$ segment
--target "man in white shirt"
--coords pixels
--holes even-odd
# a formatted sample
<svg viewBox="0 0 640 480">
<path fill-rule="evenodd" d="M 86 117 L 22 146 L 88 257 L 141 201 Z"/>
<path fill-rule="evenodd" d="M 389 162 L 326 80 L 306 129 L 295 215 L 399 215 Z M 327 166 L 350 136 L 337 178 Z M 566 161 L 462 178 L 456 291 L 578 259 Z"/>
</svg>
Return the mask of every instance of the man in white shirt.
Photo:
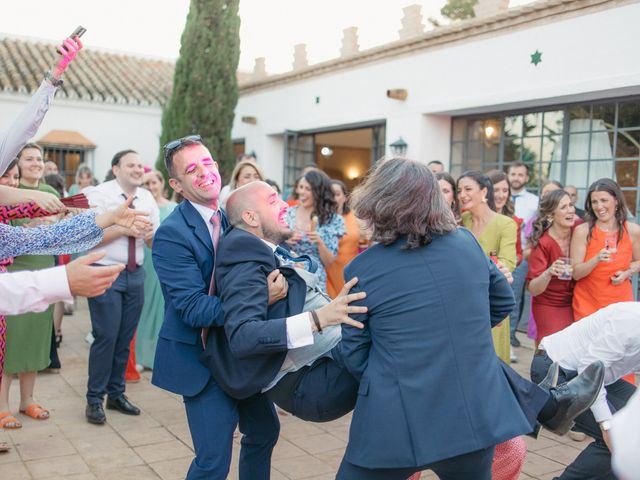
<svg viewBox="0 0 640 480">
<path fill-rule="evenodd" d="M 637 390 L 634 395 L 624 408 L 615 414 L 611 423 L 610 438 L 612 445 L 612 464 L 614 472 L 619 476 L 621 480 L 631 480 L 637 477 L 640 470 L 640 424 L 640 394 Z"/>
<path fill-rule="evenodd" d="M 82 296 L 91 297 L 103 294 L 112 284 L 124 268 L 121 264 L 102 267 L 90 266 L 104 257 L 104 252 L 95 252 L 77 259 L 64 266 L 60 266 L 37 271 L 25 271 L 0 274 L 0 315 L 15 315 L 27 312 L 40 312 L 48 308 L 50 304 L 59 301 L 72 301 L 74 296 Z"/>
<path fill-rule="evenodd" d="M 557 362 L 560 367 L 559 383 L 568 380 L 583 371 L 590 363 L 598 360 L 603 362 L 605 366 L 604 384 L 591 408 L 576 418 L 576 429 L 596 439 L 576 459 L 559 478 L 587 480 L 591 479 L 612 478 L 609 432 L 612 414 L 626 405 L 637 388 L 621 378 L 640 369 L 640 302 L 622 302 L 608 306 L 556 333 L 542 339 L 531 366 L 531 376 L 533 381 L 544 376 L 552 362 Z"/>
<path fill-rule="evenodd" d="M 125 390 L 124 376 L 129 353 L 129 346 L 138 324 L 144 301 L 144 285 L 145 273 L 142 266 L 144 253 L 143 241 L 151 248 L 153 235 L 159 224 L 159 210 L 150 192 L 141 188 L 144 171 L 140 156 L 134 150 L 125 150 L 115 154 L 112 161 L 112 169 L 115 179 L 94 187 L 88 187 L 83 192 L 98 213 L 111 210 L 122 204 L 130 196 L 134 196 L 133 206 L 137 209 L 148 212 L 151 228 L 139 234 L 123 227 L 113 226 L 106 230 L 101 244 L 95 248 L 106 251 L 106 255 L 97 263 L 101 265 L 126 264 L 125 268 L 113 284 L 103 295 L 89 299 L 89 305 L 94 341 L 90 348 L 86 417 L 90 423 L 101 424 L 106 422 L 102 402 L 107 393 L 107 407 L 129 415 L 139 415 L 139 409 L 130 403 L 124 394 Z"/>
<path fill-rule="evenodd" d="M 524 227 L 527 223 L 536 213 L 539 203 L 539 197 L 527 191 L 526 186 L 529 180 L 529 175 L 528 166 L 521 162 L 514 162 L 509 166 L 507 175 L 515 210 L 514 214 L 523 220 L 523 226 L 520 233 L 523 249 L 526 244 L 526 238 L 524 234 Z M 513 272 L 513 279 L 512 288 L 514 292 L 515 301 L 515 305 L 510 315 L 510 325 L 511 345 L 515 347 L 520 346 L 520 343 L 516 337 L 516 330 L 520 319 L 522 315 L 523 305 L 523 299 L 525 291 L 525 281 L 528 270 L 528 263 L 525 258 L 516 268 Z"/>
</svg>

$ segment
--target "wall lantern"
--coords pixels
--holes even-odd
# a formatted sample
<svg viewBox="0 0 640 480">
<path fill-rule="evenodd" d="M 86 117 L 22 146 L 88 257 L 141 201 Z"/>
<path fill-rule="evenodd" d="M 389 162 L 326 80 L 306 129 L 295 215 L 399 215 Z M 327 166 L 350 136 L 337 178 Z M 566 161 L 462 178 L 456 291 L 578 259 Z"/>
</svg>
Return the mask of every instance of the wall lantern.
<svg viewBox="0 0 640 480">
<path fill-rule="evenodd" d="M 394 156 L 404 156 L 407 150 L 408 144 L 401 138 L 403 137 L 399 137 L 396 141 L 390 144 L 391 151 Z"/>
<path fill-rule="evenodd" d="M 386 92 L 386 96 L 390 98 L 402 101 L 406 100 L 408 93 L 406 89 L 388 89 Z"/>
</svg>

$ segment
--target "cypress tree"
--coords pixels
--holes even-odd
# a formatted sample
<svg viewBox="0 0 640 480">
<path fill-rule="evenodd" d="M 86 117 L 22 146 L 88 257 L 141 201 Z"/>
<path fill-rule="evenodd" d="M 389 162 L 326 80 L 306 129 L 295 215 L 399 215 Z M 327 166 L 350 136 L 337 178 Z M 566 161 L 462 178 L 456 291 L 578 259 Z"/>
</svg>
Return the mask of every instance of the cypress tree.
<svg viewBox="0 0 640 480">
<path fill-rule="evenodd" d="M 192 0 L 181 40 L 180 55 L 176 63 L 172 94 L 163 110 L 160 146 L 172 140 L 193 134 L 200 134 L 219 166 L 221 172 L 225 177 L 229 176 L 234 164 L 231 132 L 238 95 L 236 73 L 239 59 L 240 47 L 239 29 L 240 19 L 238 14 L 239 0 Z M 157 168 L 166 175 L 161 147 Z"/>
</svg>

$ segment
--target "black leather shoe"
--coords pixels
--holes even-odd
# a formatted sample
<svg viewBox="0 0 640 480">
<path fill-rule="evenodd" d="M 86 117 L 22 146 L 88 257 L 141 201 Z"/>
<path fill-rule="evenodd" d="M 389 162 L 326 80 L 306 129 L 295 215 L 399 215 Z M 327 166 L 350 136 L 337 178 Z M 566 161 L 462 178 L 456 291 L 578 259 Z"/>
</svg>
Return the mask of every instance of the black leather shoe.
<svg viewBox="0 0 640 480">
<path fill-rule="evenodd" d="M 513 347 L 521 347 L 521 342 L 517 339 L 518 338 L 514 335 L 510 337 L 510 345 Z"/>
<path fill-rule="evenodd" d="M 548 391 L 556 387 L 558 379 L 559 373 L 559 365 L 557 362 L 553 362 L 550 367 L 546 375 L 543 379 L 538 385 L 540 387 Z"/>
<path fill-rule="evenodd" d="M 603 384 L 604 376 L 604 364 L 600 361 L 596 361 L 590 365 L 579 375 L 567 383 L 561 385 L 549 392 L 555 399 L 557 406 L 557 410 L 553 417 L 547 421 L 542 425 L 549 430 L 559 435 L 564 435 L 570 430 L 574 423 L 574 419 L 592 405 L 596 398 Z"/>
<path fill-rule="evenodd" d="M 125 395 L 115 399 L 108 398 L 106 404 L 107 409 L 116 410 L 124 414 L 131 415 L 140 415 L 140 409 L 131 404 Z"/>
<path fill-rule="evenodd" d="M 106 422 L 106 418 L 105 413 L 103 407 L 101 403 L 94 403 L 90 404 L 87 404 L 85 415 L 89 423 L 96 424 L 103 424 Z"/>
</svg>

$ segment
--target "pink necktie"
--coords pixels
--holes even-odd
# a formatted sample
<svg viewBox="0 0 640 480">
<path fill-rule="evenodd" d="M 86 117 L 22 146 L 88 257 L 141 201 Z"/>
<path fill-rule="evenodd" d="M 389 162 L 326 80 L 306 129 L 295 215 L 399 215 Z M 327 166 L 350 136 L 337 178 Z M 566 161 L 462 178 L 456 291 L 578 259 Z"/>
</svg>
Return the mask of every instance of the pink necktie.
<svg viewBox="0 0 640 480">
<path fill-rule="evenodd" d="M 214 263 L 210 282 L 209 295 L 211 296 L 215 295 L 216 290 L 215 285 L 215 257 L 220 236 L 220 216 L 218 211 L 211 217 L 210 221 L 213 226 L 212 235 L 212 241 L 214 252 Z M 203 348 L 205 348 L 209 327 L 202 328 L 201 336 L 202 344 Z"/>
<path fill-rule="evenodd" d="M 212 237 L 212 241 L 214 252 L 214 265 L 211 278 L 210 284 L 209 295 L 215 295 L 215 256 L 220 236 L 220 219 L 219 212 L 217 212 L 211 217 L 210 221 L 213 226 Z"/>
<path fill-rule="evenodd" d="M 133 272 L 137 269 L 136 252 L 136 238 L 129 236 L 128 239 L 128 248 L 127 271 L 129 272 Z M 127 196 L 123 193 L 122 195 L 126 201 Z M 132 203 L 129 208 L 133 209 L 135 208 Z"/>
</svg>

